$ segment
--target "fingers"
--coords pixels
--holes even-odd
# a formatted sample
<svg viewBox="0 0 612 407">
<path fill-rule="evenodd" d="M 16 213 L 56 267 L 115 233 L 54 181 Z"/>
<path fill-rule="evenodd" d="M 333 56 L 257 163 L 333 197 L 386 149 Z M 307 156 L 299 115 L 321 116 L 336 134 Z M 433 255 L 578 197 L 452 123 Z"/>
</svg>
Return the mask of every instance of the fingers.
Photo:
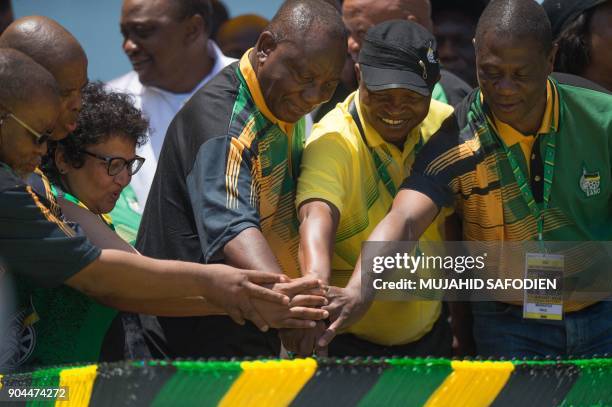
<svg viewBox="0 0 612 407">
<path fill-rule="evenodd" d="M 305 295 L 314 295 L 319 296 L 326 297 L 326 290 L 323 288 L 318 287 L 313 289 L 305 290 L 303 291 L 296 295 L 304 294 Z"/>
<path fill-rule="evenodd" d="M 282 283 L 287 281 L 288 279 L 287 277 L 281 274 L 252 270 L 243 270 L 244 273 L 248 279 L 250 281 L 257 284 L 267 284 Z"/>
<path fill-rule="evenodd" d="M 322 309 L 329 312 L 330 318 L 333 320 L 337 319 L 337 318 L 342 311 L 343 307 L 344 304 L 338 302 L 331 299 L 328 305 L 321 307 L 321 309 Z"/>
<path fill-rule="evenodd" d="M 240 310 L 235 308 L 231 308 L 233 309 L 228 309 L 226 310 L 231 319 L 236 323 L 240 325 L 244 325 L 245 321 Z"/>
<path fill-rule="evenodd" d="M 270 302 L 278 304 L 287 305 L 289 304 L 289 298 L 285 295 L 249 282 L 247 282 L 245 286 L 249 291 L 251 297 Z"/>
<path fill-rule="evenodd" d="M 263 318 L 255 309 L 249 300 L 248 306 L 247 304 L 246 309 L 243 314 L 254 324 L 255 324 L 260 331 L 265 332 L 269 330 L 269 325 Z"/>
<path fill-rule="evenodd" d="M 330 313 L 326 311 L 321 309 L 302 307 L 293 307 L 289 309 L 290 318 L 295 318 L 314 321 L 321 320 L 328 318 L 329 314 Z"/>
<path fill-rule="evenodd" d="M 289 304 L 290 307 L 302 306 L 303 307 L 321 307 L 327 305 L 328 303 L 327 299 L 324 297 L 316 295 L 304 295 L 300 294 L 292 298 Z"/>
<path fill-rule="evenodd" d="M 338 330 L 341 328 L 343 323 L 345 319 L 341 314 L 325 331 L 319 340 L 317 345 L 321 348 L 327 347 L 336 335 Z"/>
<path fill-rule="evenodd" d="M 313 333 L 309 332 L 309 333 L 305 335 L 302 339 L 299 344 L 299 351 L 298 353 L 300 357 L 305 357 L 312 356 L 316 341 L 316 337 Z"/>
<path fill-rule="evenodd" d="M 286 294 L 291 297 L 304 292 L 308 290 L 316 289 L 320 289 L 322 285 L 321 280 L 315 279 L 311 277 L 301 277 L 303 278 L 296 279 L 288 283 L 283 284 L 282 291 Z"/>
<path fill-rule="evenodd" d="M 280 335 L 283 345 L 288 351 L 301 355 L 300 347 L 305 335 L 309 331 L 298 329 L 281 329 L 279 331 Z"/>
<path fill-rule="evenodd" d="M 319 357 L 327 357 L 328 355 L 328 348 L 327 346 L 323 347 L 318 346 L 318 343 L 317 346 L 315 348 L 315 355 Z"/>
<path fill-rule="evenodd" d="M 327 348 L 319 348 L 317 345 L 318 340 L 323 333 L 325 332 L 326 328 L 326 324 L 322 321 L 318 321 L 314 329 L 302 330 L 305 334 L 302 339 L 300 343 L 300 356 L 305 357 L 311 356 L 314 354 L 323 356 L 327 356 Z"/>
</svg>

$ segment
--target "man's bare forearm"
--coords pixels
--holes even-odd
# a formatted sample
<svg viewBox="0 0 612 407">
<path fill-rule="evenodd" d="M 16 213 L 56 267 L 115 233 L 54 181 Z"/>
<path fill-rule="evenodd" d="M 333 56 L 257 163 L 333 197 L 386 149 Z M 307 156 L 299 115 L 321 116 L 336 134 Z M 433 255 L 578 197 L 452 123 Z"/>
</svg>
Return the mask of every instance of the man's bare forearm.
<svg viewBox="0 0 612 407">
<path fill-rule="evenodd" d="M 300 241 L 299 256 L 302 273 L 304 275 L 312 275 L 317 278 L 321 279 L 324 283 L 329 283 L 331 271 L 331 263 L 333 254 L 335 238 L 339 217 L 339 212 L 334 206 L 323 201 L 318 200 L 314 200 L 301 205 L 299 210 L 300 226 Z"/>
<path fill-rule="evenodd" d="M 224 246 L 223 252 L 226 264 L 239 268 L 255 270 L 264 270 L 281 274 L 284 273 L 261 231 L 253 227 L 244 230 Z"/>
</svg>

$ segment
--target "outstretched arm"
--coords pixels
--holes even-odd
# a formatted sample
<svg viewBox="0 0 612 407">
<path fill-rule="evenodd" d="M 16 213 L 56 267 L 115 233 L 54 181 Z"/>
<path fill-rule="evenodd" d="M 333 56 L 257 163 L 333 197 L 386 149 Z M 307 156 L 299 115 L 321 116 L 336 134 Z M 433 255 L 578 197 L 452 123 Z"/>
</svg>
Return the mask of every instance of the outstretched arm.
<svg viewBox="0 0 612 407">
<path fill-rule="evenodd" d="M 340 215 L 338 209 L 332 204 L 324 200 L 313 199 L 305 202 L 299 207 L 300 231 L 300 242 L 299 255 L 301 270 L 303 275 L 321 279 L 326 284 L 330 283 L 331 265 L 335 236 Z M 318 339 L 325 329 L 325 322 L 319 321 L 314 328 L 304 329 L 287 329 L 280 332 L 281 339 L 286 349 L 297 354 L 302 357 L 310 356 L 315 349 Z"/>
<path fill-rule="evenodd" d="M 393 241 L 416 241 L 433 221 L 439 210 L 436 204 L 427 196 L 419 192 L 403 188 L 395 197 L 391 210 L 377 226 L 367 240 L 380 242 Z M 363 290 L 362 287 L 371 287 L 371 282 L 362 279 L 361 260 L 360 256 L 350 280 L 344 292 L 329 292 L 333 297 L 337 295 L 338 299 L 330 298 L 330 305 L 323 308 L 330 312 L 331 324 L 321 338 L 318 345 L 322 347 L 327 346 L 338 332 L 357 322 L 366 312 L 373 298 L 373 290 Z M 353 304 L 348 306 L 342 304 Z"/>
</svg>

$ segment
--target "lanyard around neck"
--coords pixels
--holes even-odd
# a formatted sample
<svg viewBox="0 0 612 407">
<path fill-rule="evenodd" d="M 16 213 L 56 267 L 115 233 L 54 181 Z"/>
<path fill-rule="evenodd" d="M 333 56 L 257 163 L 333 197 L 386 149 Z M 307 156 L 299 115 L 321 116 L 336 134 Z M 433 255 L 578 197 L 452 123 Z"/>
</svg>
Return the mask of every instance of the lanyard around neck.
<svg viewBox="0 0 612 407">
<path fill-rule="evenodd" d="M 543 229 L 544 227 L 543 210 L 549 208 L 554 173 L 556 144 L 556 133 L 551 134 L 548 138 L 545 151 L 544 168 L 543 203 L 540 205 L 536 202 L 527 177 L 521 167 L 515 153 L 511 151 L 502 138 L 495 130 L 490 131 L 495 135 L 501 145 L 508 160 L 522 196 L 531 213 L 537 221 L 538 235 L 538 240 L 543 240 Z M 492 123 L 487 119 L 489 128 L 494 129 Z"/>
</svg>

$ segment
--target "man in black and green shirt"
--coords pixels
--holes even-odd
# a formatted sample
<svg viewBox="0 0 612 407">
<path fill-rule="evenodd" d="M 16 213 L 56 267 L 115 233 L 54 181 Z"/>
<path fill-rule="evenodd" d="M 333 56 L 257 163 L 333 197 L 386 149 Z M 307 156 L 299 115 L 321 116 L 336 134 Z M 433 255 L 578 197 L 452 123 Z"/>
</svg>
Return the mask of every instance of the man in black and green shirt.
<svg viewBox="0 0 612 407">
<path fill-rule="evenodd" d="M 253 49 L 249 50 L 239 62 L 229 65 L 192 97 L 171 123 L 159 159 L 158 167 L 144 212 L 137 242 L 138 251 L 155 258 L 171 258 L 206 263 L 220 262 L 248 268 L 264 268 L 298 278 L 298 223 L 294 205 L 296 184 L 305 135 L 303 116 L 330 97 L 338 83 L 346 52 L 346 36 L 340 15 L 334 7 L 325 1 L 292 0 L 284 3 Z M 276 332 L 264 336 L 251 326 L 239 327 L 224 316 L 186 320 L 166 319 L 160 320 L 172 356 L 236 356 L 279 355 L 280 345 Z"/>
<path fill-rule="evenodd" d="M 463 240 L 480 241 L 607 241 L 612 240 L 612 95 L 550 80 L 555 54 L 549 23 L 541 6 L 531 0 L 495 0 L 490 3 L 479 21 L 476 37 L 477 71 L 480 87 L 455 108 L 455 112 L 419 153 L 411 174 L 396 197 L 391 211 L 370 236 L 370 241 L 416 240 L 443 206 L 453 206 L 462 220 Z M 612 303 L 593 297 L 592 301 L 566 301 L 563 305 L 564 317 L 561 321 L 524 319 L 521 306 L 503 302 L 481 302 L 472 304 L 474 323 L 473 329 L 478 355 L 510 357 L 588 355 L 612 352 Z M 593 278 L 610 278 L 604 267 Z"/>
</svg>

